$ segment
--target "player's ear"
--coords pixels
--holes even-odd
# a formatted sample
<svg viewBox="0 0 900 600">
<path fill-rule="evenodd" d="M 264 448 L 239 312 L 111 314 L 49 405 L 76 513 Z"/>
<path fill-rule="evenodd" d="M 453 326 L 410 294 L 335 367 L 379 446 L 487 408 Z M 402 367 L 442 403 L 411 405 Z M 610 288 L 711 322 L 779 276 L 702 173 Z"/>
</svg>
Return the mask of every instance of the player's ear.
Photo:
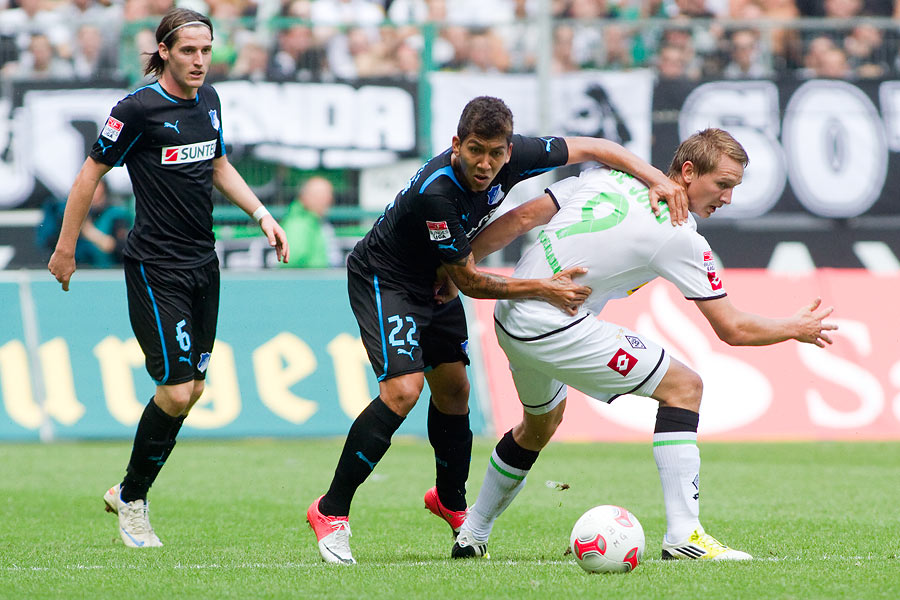
<svg viewBox="0 0 900 600">
<path fill-rule="evenodd" d="M 168 59 L 169 49 L 164 43 L 159 43 L 158 46 L 158 52 L 160 56 L 163 60 L 167 60 Z"/>
<path fill-rule="evenodd" d="M 460 154 L 461 142 L 460 138 L 455 135 L 452 138 L 451 149 L 452 147 L 452 154 L 459 156 L 458 155 Z"/>
<path fill-rule="evenodd" d="M 682 178 L 685 184 L 685 185 L 689 184 L 692 180 L 695 174 L 694 166 L 691 161 L 685 161 L 682 165 L 681 170 Z"/>
</svg>

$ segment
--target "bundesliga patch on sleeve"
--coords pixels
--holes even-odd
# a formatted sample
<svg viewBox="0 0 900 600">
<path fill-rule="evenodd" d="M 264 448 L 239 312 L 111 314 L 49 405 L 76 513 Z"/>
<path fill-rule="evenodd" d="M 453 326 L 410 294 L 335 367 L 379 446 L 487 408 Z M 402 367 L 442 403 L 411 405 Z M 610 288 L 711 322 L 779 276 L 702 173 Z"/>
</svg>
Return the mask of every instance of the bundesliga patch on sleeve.
<svg viewBox="0 0 900 600">
<path fill-rule="evenodd" d="M 124 125 L 124 123 L 115 118 L 110 116 L 102 129 L 101 136 L 106 138 L 114 142 L 118 139 Z"/>
<path fill-rule="evenodd" d="M 707 274 L 712 290 L 717 291 L 722 289 L 723 285 L 721 279 L 717 274 L 715 261 L 711 251 L 703 251 L 703 257 L 704 267 L 706 268 Z"/>
<path fill-rule="evenodd" d="M 451 237 L 448 225 L 446 221 L 435 222 L 431 221 L 426 221 L 429 232 L 430 239 L 433 241 L 440 241 L 448 239 Z"/>
</svg>

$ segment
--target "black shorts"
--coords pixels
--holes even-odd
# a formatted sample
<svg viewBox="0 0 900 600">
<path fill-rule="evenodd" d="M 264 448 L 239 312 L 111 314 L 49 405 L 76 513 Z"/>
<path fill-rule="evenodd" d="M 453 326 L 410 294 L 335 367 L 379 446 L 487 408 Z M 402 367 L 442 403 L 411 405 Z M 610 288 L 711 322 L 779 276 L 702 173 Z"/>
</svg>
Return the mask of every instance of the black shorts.
<svg viewBox="0 0 900 600">
<path fill-rule="evenodd" d="M 469 365 L 467 325 L 462 303 L 459 297 L 443 306 L 414 299 L 403 289 L 372 274 L 351 255 L 348 261 L 348 289 L 351 308 L 358 322 L 363 343 L 378 381 L 409 373 L 427 371 L 443 363 L 460 362 Z"/>
<path fill-rule="evenodd" d="M 146 359 L 146 369 L 157 385 L 173 385 L 193 380 L 204 380 L 215 338 L 218 314 L 220 277 L 217 259 L 199 267 L 190 269 L 172 269 L 124 258 L 124 267 L 130 320 L 133 330 Z"/>
</svg>

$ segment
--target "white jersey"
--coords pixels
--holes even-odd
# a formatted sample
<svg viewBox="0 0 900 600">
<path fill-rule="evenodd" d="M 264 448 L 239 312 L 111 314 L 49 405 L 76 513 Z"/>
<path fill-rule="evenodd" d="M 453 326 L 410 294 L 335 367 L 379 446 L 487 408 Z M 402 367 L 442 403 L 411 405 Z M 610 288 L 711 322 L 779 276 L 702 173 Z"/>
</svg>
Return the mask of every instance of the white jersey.
<svg viewBox="0 0 900 600">
<path fill-rule="evenodd" d="M 686 225 L 672 227 L 666 207 L 656 219 L 650 209 L 648 188 L 630 175 L 603 167 L 590 170 L 555 183 L 547 190 L 558 206 L 558 211 L 517 263 L 513 278 L 545 278 L 571 267 L 584 266 L 588 272 L 575 280 L 592 288 L 592 292 L 576 316 L 570 316 L 547 302 L 533 299 L 500 300 L 496 303 L 495 319 L 508 334 L 520 339 L 529 339 L 547 335 L 570 326 L 590 313 L 598 314 L 610 299 L 628 296 L 642 286 L 659 276 L 671 281 L 688 300 L 704 300 L 726 296 L 709 244 L 696 230 L 696 222 L 691 214 Z"/>
</svg>

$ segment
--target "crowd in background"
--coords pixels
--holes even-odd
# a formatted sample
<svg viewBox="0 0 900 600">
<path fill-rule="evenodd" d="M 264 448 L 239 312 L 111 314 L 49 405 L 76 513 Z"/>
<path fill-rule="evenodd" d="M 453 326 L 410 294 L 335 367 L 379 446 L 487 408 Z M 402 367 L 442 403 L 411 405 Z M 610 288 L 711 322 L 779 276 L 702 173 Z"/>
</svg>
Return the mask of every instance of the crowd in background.
<svg viewBox="0 0 900 600">
<path fill-rule="evenodd" d="M 767 78 L 772 76 L 871 78 L 900 74 L 900 32 L 888 19 L 900 20 L 900 0 L 550 0 L 553 19 L 551 71 L 653 67 L 661 78 Z M 210 14 L 217 26 L 211 77 L 263 80 L 322 81 L 375 77 L 417 77 L 422 67 L 425 23 L 435 23 L 428 68 L 482 73 L 534 71 L 538 57 L 537 0 L 184 0 L 177 3 Z M 156 50 L 155 26 L 159 18 L 176 0 L 0 0 L 0 75 L 5 79 L 100 79 L 113 77 L 140 78 L 140 53 Z"/>
<path fill-rule="evenodd" d="M 552 19 L 549 68 L 554 74 L 590 69 L 653 68 L 660 79 L 733 78 L 744 79 L 780 77 L 862 79 L 900 76 L 900 0 L 550 0 Z M 418 78 L 423 67 L 474 73 L 528 73 L 538 69 L 541 30 L 537 12 L 541 0 L 176 0 L 180 5 L 211 15 L 216 26 L 210 80 L 235 79 L 287 81 L 330 81 L 363 78 Z M 155 27 L 175 0 L 0 0 L 0 84 L 17 80 L 89 81 L 114 80 L 136 86 L 142 78 L 142 54 L 156 50 Z M 286 212 L 284 226 L 292 233 L 297 258 L 289 266 L 333 266 L 342 262 L 335 252 L 335 232 L 325 215 L 339 195 L 326 178 L 306 178 Z M 121 246 L 130 224 L 118 201 L 110 202 L 104 197 L 96 200 L 80 243 L 81 260 L 98 267 L 120 262 Z M 44 205 L 44 218 L 37 231 L 38 247 L 52 250 L 65 201 L 51 196 Z M 301 251 L 299 239 L 316 241 Z"/>
</svg>

